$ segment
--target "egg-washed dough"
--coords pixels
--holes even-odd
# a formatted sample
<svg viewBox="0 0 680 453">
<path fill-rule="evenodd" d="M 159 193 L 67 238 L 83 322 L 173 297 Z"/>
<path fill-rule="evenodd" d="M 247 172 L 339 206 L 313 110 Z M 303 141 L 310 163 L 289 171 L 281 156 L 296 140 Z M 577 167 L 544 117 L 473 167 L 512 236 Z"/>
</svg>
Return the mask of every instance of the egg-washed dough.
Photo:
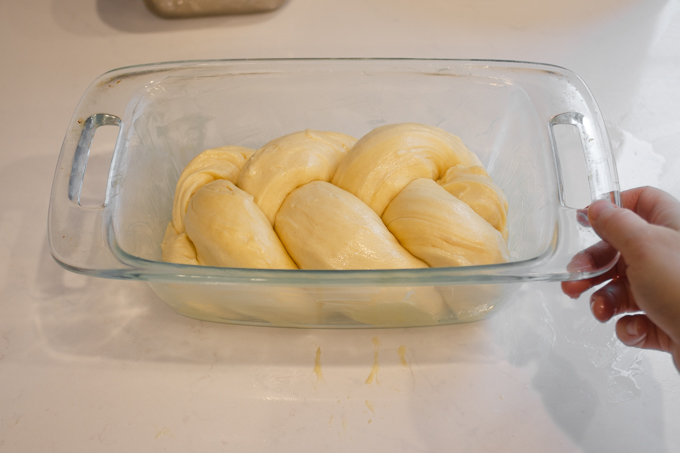
<svg viewBox="0 0 680 453">
<path fill-rule="evenodd" d="M 439 267 L 481 265 L 508 262 L 509 253 L 505 242 L 501 234 L 466 204 L 452 195 L 431 179 L 419 178 L 407 185 L 392 201 L 383 214 L 382 220 L 390 231 L 409 252 L 432 267 Z"/>
<path fill-rule="evenodd" d="M 506 243 L 508 239 L 507 214 L 508 203 L 504 194 L 496 185 L 483 167 L 479 166 L 466 167 L 459 165 L 448 169 L 438 183 L 451 194 L 467 204 L 479 215 L 501 233 Z"/>
<path fill-rule="evenodd" d="M 381 287 L 369 292 L 358 292 L 352 300 L 352 293 L 342 294 L 342 290 L 335 290 L 336 294 L 324 298 L 325 302 L 324 309 L 327 311 L 341 313 L 363 324 L 385 327 L 408 326 L 421 326 L 436 325 L 453 314 L 444 302 L 442 297 L 436 289 L 430 286 L 410 287 L 396 286 L 392 287 Z"/>
<path fill-rule="evenodd" d="M 351 194 L 327 182 L 315 181 L 298 188 L 287 197 L 276 217 L 275 230 L 293 259 L 301 269 L 382 269 L 423 268 L 428 266 L 407 252 L 387 229 L 378 216 L 367 206 Z"/>
<path fill-rule="evenodd" d="M 473 166 L 481 166 L 479 159 L 462 142 L 458 137 L 438 128 L 415 123 L 405 123 L 382 126 L 373 130 L 360 139 L 341 162 L 332 180 L 333 184 L 355 195 L 381 216 L 387 206 L 398 193 L 412 181 L 419 178 L 439 179 L 446 170 L 454 165 Z"/>
<path fill-rule="evenodd" d="M 436 289 L 457 319 L 462 322 L 468 322 L 478 320 L 485 317 L 496 308 L 498 304 L 516 290 L 519 284 L 509 285 L 483 284 L 472 285 L 437 286 Z"/>
<path fill-rule="evenodd" d="M 161 246 L 163 261 L 181 264 L 199 265 L 195 248 L 185 232 L 178 233 L 173 226 L 173 222 L 169 222 L 167 226 Z"/>
<path fill-rule="evenodd" d="M 177 184 L 172 221 L 168 224 L 162 244 L 162 260 L 176 263 L 227 267 L 285 269 L 390 269 L 489 264 L 507 261 L 507 201 L 474 154 L 456 137 L 435 127 L 409 123 L 379 127 L 359 140 L 340 133 L 306 130 L 275 139 L 258 150 L 230 146 L 204 151 L 186 166 Z M 262 288 L 254 301 L 251 287 L 229 288 L 229 305 L 223 305 L 223 289 L 197 285 L 181 294 L 178 311 L 207 320 L 258 320 L 289 326 L 342 323 L 349 318 L 372 326 L 434 325 L 453 317 L 466 321 L 483 317 L 497 302 L 495 287 L 386 287 L 371 291 L 338 291 L 334 289 Z"/>
<path fill-rule="evenodd" d="M 249 323 L 265 321 L 274 325 L 293 327 L 318 325 L 322 323 L 322 303 L 316 302 L 305 289 L 297 288 L 242 285 L 231 285 L 179 284 L 159 282 L 150 282 L 153 290 L 175 310 L 189 317 L 215 322 L 234 321 Z"/>
<path fill-rule="evenodd" d="M 477 157 L 463 145 L 459 138 L 438 128 L 414 123 L 403 123 L 376 128 L 357 141 L 346 134 L 308 130 L 292 133 L 271 141 L 257 151 L 242 147 L 228 146 L 205 151 L 191 161 L 180 175 L 173 205 L 173 219 L 166 231 L 162 246 L 164 260 L 178 263 L 233 267 L 304 269 L 386 269 L 487 264 L 507 261 L 507 200 L 485 171 Z"/>
<path fill-rule="evenodd" d="M 190 198 L 204 185 L 215 180 L 223 179 L 236 183 L 240 173 L 247 160 L 252 156 L 254 150 L 239 146 L 224 146 L 216 148 L 205 150 L 189 162 L 182 172 L 176 185 L 173 205 L 172 222 L 177 234 L 184 233 L 184 224 L 183 220 Z"/>
<path fill-rule="evenodd" d="M 298 269 L 288 254 L 263 213 L 254 202 L 252 196 L 241 190 L 229 181 L 223 179 L 214 181 L 200 188 L 190 200 L 184 220 L 186 234 L 195 246 L 198 261 L 201 265 L 244 268 L 285 269 Z"/>
<path fill-rule="evenodd" d="M 340 161 L 348 150 L 354 145 L 356 139 L 346 134 L 311 130 L 306 130 L 283 136 L 271 141 L 257 151 L 246 164 L 240 174 L 237 185 L 253 196 L 255 201 L 272 225 L 275 224 L 276 214 L 284 200 L 294 189 L 312 181 L 330 181 Z"/>
</svg>

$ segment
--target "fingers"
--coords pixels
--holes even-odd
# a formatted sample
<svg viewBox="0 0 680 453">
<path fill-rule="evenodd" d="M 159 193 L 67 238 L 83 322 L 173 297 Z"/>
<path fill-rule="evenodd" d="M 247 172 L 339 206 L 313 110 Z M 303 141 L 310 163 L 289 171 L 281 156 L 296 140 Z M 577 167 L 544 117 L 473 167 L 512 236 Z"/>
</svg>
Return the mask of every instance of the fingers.
<svg viewBox="0 0 680 453">
<path fill-rule="evenodd" d="M 567 270 L 571 272 L 588 272 L 606 266 L 615 258 L 617 251 L 608 244 L 604 242 L 598 242 L 598 243 L 576 254 L 568 265 Z"/>
<path fill-rule="evenodd" d="M 615 278 L 609 283 L 592 294 L 590 300 L 591 310 L 596 319 L 601 322 L 605 322 L 612 318 L 616 314 L 639 311 L 639 309 L 630 290 L 627 280 L 620 278 Z"/>
<path fill-rule="evenodd" d="M 587 208 L 587 220 L 580 211 L 576 219 L 584 226 L 589 224 L 608 246 L 598 244 L 575 256 L 569 265 L 569 269 L 586 271 L 604 266 L 614 250 L 620 251 L 621 255 L 616 267 L 599 277 L 577 282 L 562 283 L 564 292 L 572 297 L 607 278 L 613 280 L 592 294 L 590 302 L 593 315 L 603 323 L 618 314 L 643 310 L 647 313 L 621 317 L 616 324 L 616 333 L 620 340 L 628 346 L 664 351 L 672 354 L 676 365 L 680 371 L 680 332 L 676 321 L 680 315 L 677 303 L 680 286 L 677 273 L 679 263 L 678 243 L 680 228 L 680 203 L 673 197 L 659 189 L 645 187 L 622 192 L 621 197 L 622 210 L 607 201 L 597 201 Z M 636 299 L 631 290 L 631 282 L 635 289 Z"/>
<path fill-rule="evenodd" d="M 596 233 L 607 243 L 620 252 L 625 256 L 631 253 L 635 254 L 638 248 L 646 246 L 649 242 L 648 237 L 650 233 L 650 225 L 643 219 L 632 211 L 627 209 L 621 209 L 616 207 L 608 201 L 601 200 L 592 204 L 589 209 L 589 219 L 592 226 Z"/>
<path fill-rule="evenodd" d="M 600 242 L 575 255 L 566 268 L 571 272 L 588 272 L 605 267 L 615 258 L 617 251 L 604 242 Z M 621 266 L 617 266 L 604 274 L 593 278 L 574 281 L 562 282 L 562 289 L 565 294 L 572 298 L 577 298 L 584 292 L 596 285 L 621 275 Z"/>
<path fill-rule="evenodd" d="M 625 345 L 638 348 L 659 350 L 666 352 L 673 352 L 675 345 L 671 338 L 653 323 L 649 319 L 646 315 L 633 315 L 620 318 L 616 325 L 616 332 L 618 337 Z"/>
<path fill-rule="evenodd" d="M 669 194 L 659 189 L 651 187 L 643 187 L 621 193 L 622 202 L 622 206 L 635 212 L 641 217 L 651 224 L 668 227 L 680 232 L 680 202 Z"/>
<path fill-rule="evenodd" d="M 618 209 L 606 201 L 595 202 L 585 210 L 580 210 L 577 215 L 578 222 L 584 226 L 591 226 L 606 242 L 596 244 L 575 256 L 566 268 L 572 272 L 587 272 L 607 266 L 614 257 L 617 249 L 622 251 L 624 256 L 646 245 L 645 236 L 651 233 L 647 222 L 680 230 L 680 203 L 667 193 L 653 187 L 643 187 L 621 192 L 621 204 L 626 209 Z M 619 272 L 609 272 L 597 278 L 562 283 L 563 292 L 574 299 L 593 286 L 617 276 L 625 276 L 625 265 L 621 256 L 618 266 Z"/>
<path fill-rule="evenodd" d="M 584 292 L 595 286 L 618 276 L 616 269 L 611 269 L 611 270 L 599 276 L 588 279 L 569 281 L 565 281 L 560 284 L 563 292 L 572 299 L 576 299 Z"/>
<path fill-rule="evenodd" d="M 625 257 L 633 249 L 646 246 L 646 242 L 638 240 L 649 234 L 648 222 L 680 229 L 680 204 L 671 196 L 661 190 L 650 187 L 642 187 L 621 192 L 621 202 L 624 209 L 618 209 L 606 201 L 598 201 L 584 210 L 578 210 L 577 219 L 582 226 L 592 226 L 605 241 L 597 244 L 574 256 L 567 268 L 571 272 L 587 272 L 606 267 L 615 256 L 617 250 L 621 250 Z M 617 276 L 621 277 L 625 276 L 625 265 L 623 258 L 619 258 L 618 271 L 610 271 L 597 278 L 562 283 L 562 292 L 575 299 L 591 287 Z M 638 212 L 639 216 L 633 213 Z"/>
<path fill-rule="evenodd" d="M 659 189 L 647 186 L 648 187 L 641 187 L 621 192 L 621 206 L 636 213 L 643 219 L 652 224 L 671 228 L 680 232 L 680 202 L 669 194 Z M 588 223 L 585 219 L 580 219 L 584 225 Z"/>
</svg>

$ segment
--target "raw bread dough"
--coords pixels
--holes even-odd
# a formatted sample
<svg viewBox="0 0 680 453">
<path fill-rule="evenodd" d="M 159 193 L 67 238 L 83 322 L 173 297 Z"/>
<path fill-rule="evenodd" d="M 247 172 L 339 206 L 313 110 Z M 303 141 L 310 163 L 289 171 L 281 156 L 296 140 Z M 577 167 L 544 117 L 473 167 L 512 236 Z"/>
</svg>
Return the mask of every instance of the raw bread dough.
<svg viewBox="0 0 680 453">
<path fill-rule="evenodd" d="M 324 307 L 325 311 L 336 311 L 364 324 L 384 327 L 437 325 L 452 313 L 437 290 L 430 286 L 410 287 L 393 286 L 389 287 L 378 287 L 369 292 L 363 291 L 359 293 L 362 297 L 352 300 L 350 292 L 345 299 L 340 293 L 330 300 L 326 300 Z"/>
<path fill-rule="evenodd" d="M 226 180 L 216 180 L 200 188 L 190 200 L 184 220 L 186 233 L 196 248 L 198 262 L 202 265 L 226 267 L 276 269 L 298 269 L 288 254 L 263 213 L 253 201 L 253 197 Z"/>
<path fill-rule="evenodd" d="M 192 160 L 179 177 L 173 207 L 173 220 L 166 230 L 162 246 L 164 260 L 180 263 L 233 267 L 328 269 L 388 269 L 491 264 L 507 261 L 507 201 L 501 190 L 495 185 L 475 155 L 465 147 L 459 138 L 439 128 L 413 123 L 404 123 L 378 127 L 359 140 L 342 133 L 307 130 L 289 134 L 271 141 L 256 151 L 244 147 L 229 146 L 207 150 Z"/>
<path fill-rule="evenodd" d="M 387 206 L 398 193 L 412 181 L 419 178 L 439 179 L 447 169 L 455 165 L 472 166 L 482 166 L 481 162 L 462 142 L 458 137 L 438 128 L 415 123 L 404 123 L 378 127 L 361 138 L 341 162 L 332 180 L 333 184 L 355 195 L 381 216 Z"/>
<path fill-rule="evenodd" d="M 312 181 L 330 181 L 340 161 L 357 140 L 352 137 L 341 133 L 307 130 L 289 134 L 271 141 L 257 151 L 245 165 L 238 180 L 238 186 L 253 196 L 255 201 L 273 226 L 275 222 L 276 214 L 284 200 L 293 190 Z"/>
<path fill-rule="evenodd" d="M 178 233 L 173 226 L 173 222 L 168 222 L 161 247 L 162 251 L 162 260 L 168 262 L 176 263 L 180 264 L 199 265 L 196 255 L 196 250 L 193 244 L 185 232 Z"/>
<path fill-rule="evenodd" d="M 172 222 L 178 235 L 184 231 L 183 220 L 190 198 L 204 185 L 215 180 L 224 179 L 236 183 L 240 173 L 247 160 L 252 156 L 254 150 L 239 146 L 225 146 L 204 151 L 190 161 L 188 165 L 184 168 L 176 185 L 173 207 L 173 215 Z"/>
<path fill-rule="evenodd" d="M 277 215 L 275 226 L 275 230 L 293 259 L 301 269 L 382 269 L 423 268 L 428 266 L 414 257 L 404 249 L 372 210 L 353 195 L 327 182 L 315 181 L 298 188 L 287 197 Z"/>
<path fill-rule="evenodd" d="M 458 165 L 448 169 L 438 183 L 452 195 L 469 205 L 473 210 L 502 234 L 503 238 L 507 242 L 508 236 L 507 217 L 508 203 L 504 194 L 495 184 L 484 168 L 480 166 L 465 167 Z"/>
<path fill-rule="evenodd" d="M 495 185 L 476 156 L 464 146 L 458 137 L 435 127 L 408 123 L 378 127 L 359 140 L 341 133 L 306 130 L 274 139 L 258 150 L 231 146 L 204 151 L 186 166 L 177 184 L 172 217 L 162 243 L 162 260 L 176 263 L 227 267 L 283 269 L 396 269 L 489 264 L 507 262 L 507 201 L 502 191 Z M 348 322 L 348 318 L 372 326 L 435 325 L 453 317 L 466 321 L 484 317 L 501 296 L 493 285 L 431 287 L 386 286 L 367 289 L 324 287 L 303 288 L 232 286 L 158 284 L 156 290 L 172 301 L 178 311 L 200 319 L 266 322 L 288 326 L 309 326 Z"/>
<path fill-rule="evenodd" d="M 265 321 L 274 325 L 292 327 L 312 326 L 322 324 L 322 304 L 313 300 L 305 289 L 297 288 L 244 285 L 217 284 L 213 285 L 157 282 L 150 282 L 155 292 L 175 310 L 189 317 L 215 322 L 234 321 L 248 323 Z"/>
<path fill-rule="evenodd" d="M 396 196 L 384 212 L 382 219 L 386 226 L 409 252 L 432 267 L 466 266 L 502 263 L 508 261 L 509 253 L 502 235 L 465 203 L 456 198 L 431 179 L 420 178 L 413 181 Z"/>
</svg>

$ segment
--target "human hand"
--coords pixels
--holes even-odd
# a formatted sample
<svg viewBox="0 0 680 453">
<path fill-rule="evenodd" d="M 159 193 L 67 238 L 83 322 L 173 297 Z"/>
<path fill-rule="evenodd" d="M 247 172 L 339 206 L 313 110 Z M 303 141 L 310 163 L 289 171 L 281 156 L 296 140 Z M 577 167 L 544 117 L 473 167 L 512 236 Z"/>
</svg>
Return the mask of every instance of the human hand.
<svg viewBox="0 0 680 453">
<path fill-rule="evenodd" d="M 616 323 L 616 333 L 620 340 L 628 346 L 666 351 L 672 355 L 676 366 L 680 371 L 680 202 L 661 190 L 650 187 L 644 187 L 621 192 L 622 209 L 606 201 L 597 201 L 588 208 L 588 221 L 603 241 L 576 255 L 569 265 L 583 270 L 594 269 L 608 262 L 618 250 L 621 254 L 616 266 L 603 275 L 589 279 L 562 283 L 563 292 L 573 298 L 578 298 L 583 292 L 596 285 L 608 281 L 606 285 L 593 293 L 590 299 L 591 310 L 596 318 L 603 323 L 620 313 L 643 312 L 622 317 Z"/>
</svg>

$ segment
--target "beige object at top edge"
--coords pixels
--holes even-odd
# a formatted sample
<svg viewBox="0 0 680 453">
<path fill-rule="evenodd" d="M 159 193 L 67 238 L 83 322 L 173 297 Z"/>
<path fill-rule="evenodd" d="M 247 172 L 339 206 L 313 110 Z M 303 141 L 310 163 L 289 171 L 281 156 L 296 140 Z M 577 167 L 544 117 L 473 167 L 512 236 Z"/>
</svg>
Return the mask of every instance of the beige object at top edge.
<svg viewBox="0 0 680 453">
<path fill-rule="evenodd" d="M 283 4 L 286 0 L 143 0 L 148 8 L 155 14 L 161 17 L 168 18 L 180 18 L 232 14 L 238 14 L 264 12 L 276 9 Z"/>
<path fill-rule="evenodd" d="M 350 151 L 340 164 L 331 182 L 337 186 L 355 195 L 381 216 L 387 206 L 398 193 L 412 181 L 419 178 L 439 179 L 447 169 L 456 165 L 471 166 L 482 166 L 481 161 L 462 142 L 459 137 L 438 128 L 415 123 L 404 123 L 378 127 L 362 137 Z"/>
</svg>

